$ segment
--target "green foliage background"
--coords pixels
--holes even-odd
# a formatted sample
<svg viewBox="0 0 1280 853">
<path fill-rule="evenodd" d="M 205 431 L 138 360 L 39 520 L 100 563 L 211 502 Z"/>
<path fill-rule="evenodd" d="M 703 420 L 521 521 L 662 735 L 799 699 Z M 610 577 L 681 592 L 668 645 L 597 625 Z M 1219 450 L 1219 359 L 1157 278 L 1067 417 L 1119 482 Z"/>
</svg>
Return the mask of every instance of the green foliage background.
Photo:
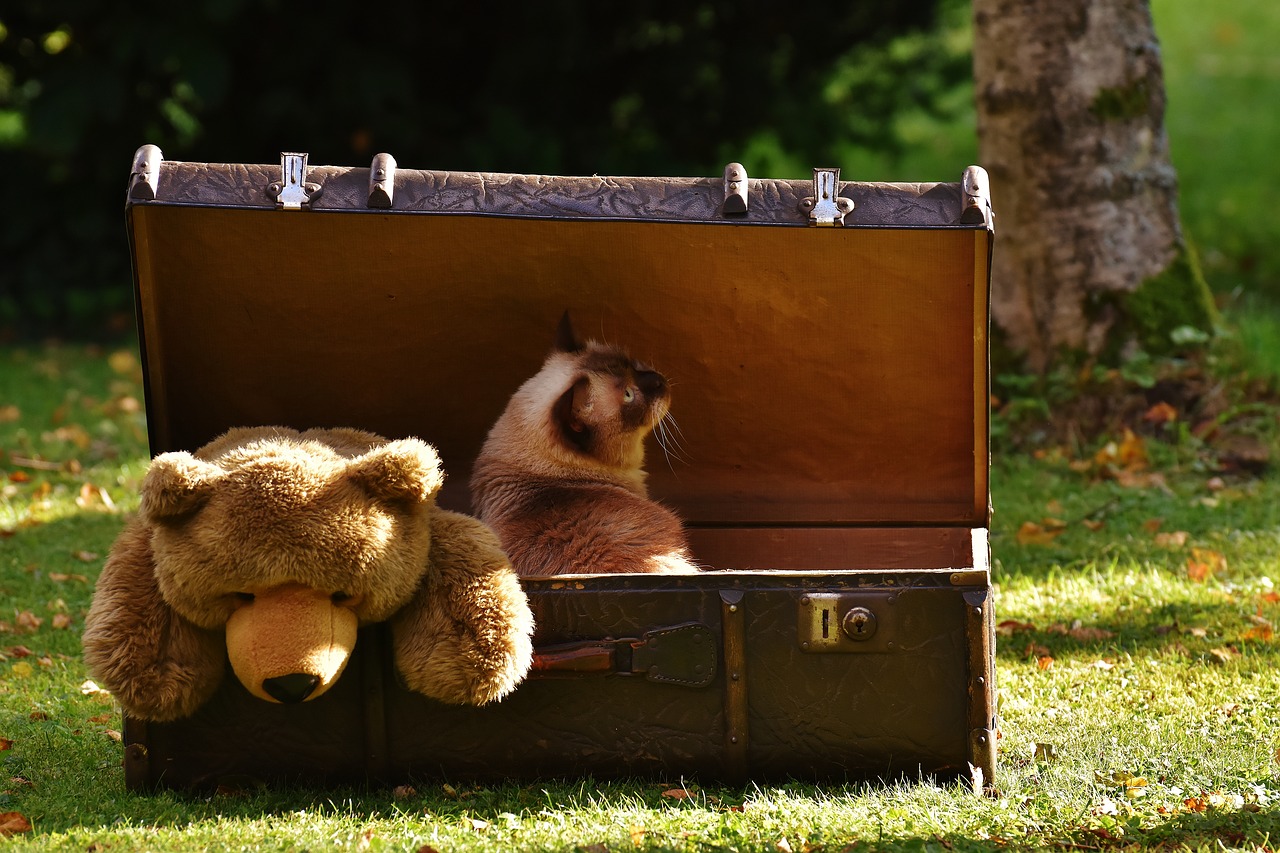
<svg viewBox="0 0 1280 853">
<path fill-rule="evenodd" d="M 332 0 L 299 5 L 275 0 L 203 0 L 177 5 L 146 0 L 123 7 L 84 0 L 11 0 L 0 12 L 0 172 L 7 182 L 6 224 L 0 236 L 0 328 L 14 334 L 97 331 L 104 314 L 129 312 L 128 261 L 120 211 L 132 153 L 144 142 L 159 144 L 168 159 L 275 163 L 281 150 L 308 150 L 313 164 L 361 165 L 382 150 L 411 168 L 566 174 L 718 175 L 734 159 L 759 176 L 802 177 L 816 164 L 885 165 L 922 144 L 922 128 L 970 115 L 967 4 L 951 0 L 896 4 L 744 4 L 728 0 L 583 4 L 562 0 L 520 5 L 395 3 L 362 9 Z M 925 176 L 952 181 L 972 159 L 972 140 L 944 175 Z"/>
</svg>

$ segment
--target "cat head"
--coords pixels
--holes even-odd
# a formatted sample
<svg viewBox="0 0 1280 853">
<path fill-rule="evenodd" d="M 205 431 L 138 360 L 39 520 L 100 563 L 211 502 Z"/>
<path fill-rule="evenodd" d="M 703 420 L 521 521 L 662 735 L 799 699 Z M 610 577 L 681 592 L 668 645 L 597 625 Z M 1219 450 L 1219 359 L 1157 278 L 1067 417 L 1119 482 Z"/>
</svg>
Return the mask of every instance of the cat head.
<svg viewBox="0 0 1280 853">
<path fill-rule="evenodd" d="M 643 462 L 643 441 L 669 411 L 670 391 L 665 377 L 647 365 L 633 359 L 621 348 L 582 339 L 576 334 L 567 310 L 559 323 L 555 345 L 549 361 L 558 362 L 564 387 L 560 389 L 551 410 L 551 422 L 557 438 L 569 452 L 594 459 L 608 466 L 624 468 L 638 467 Z"/>
</svg>

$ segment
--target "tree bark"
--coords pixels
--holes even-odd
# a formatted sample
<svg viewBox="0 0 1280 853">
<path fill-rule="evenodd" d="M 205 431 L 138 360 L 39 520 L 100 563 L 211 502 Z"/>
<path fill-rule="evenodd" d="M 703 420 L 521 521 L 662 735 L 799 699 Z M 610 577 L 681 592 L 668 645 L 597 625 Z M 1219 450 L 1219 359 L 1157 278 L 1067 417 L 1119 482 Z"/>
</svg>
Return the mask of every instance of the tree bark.
<svg viewBox="0 0 1280 853">
<path fill-rule="evenodd" d="M 1161 57 L 1147 0 L 974 0 L 974 52 L 980 160 L 990 174 L 998 237 L 992 272 L 992 316 L 1005 344 L 1036 370 L 1044 370 L 1065 349 L 1096 355 L 1136 339 L 1141 346 L 1158 345 L 1176 325 L 1210 326 L 1212 309 L 1202 280 L 1184 245 L 1177 208 L 1177 184 L 1163 125 L 1165 98 Z"/>
</svg>

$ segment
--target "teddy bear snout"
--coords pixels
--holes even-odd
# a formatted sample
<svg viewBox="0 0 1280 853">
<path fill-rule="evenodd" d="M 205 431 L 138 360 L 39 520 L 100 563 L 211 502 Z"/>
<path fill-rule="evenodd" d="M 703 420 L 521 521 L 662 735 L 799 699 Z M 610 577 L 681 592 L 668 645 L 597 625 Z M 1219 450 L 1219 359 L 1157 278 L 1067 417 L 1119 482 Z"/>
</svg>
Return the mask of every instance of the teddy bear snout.
<svg viewBox="0 0 1280 853">
<path fill-rule="evenodd" d="M 262 684 L 263 690 L 273 698 L 284 704 L 293 704 L 305 701 L 312 693 L 320 683 L 320 678 L 316 675 L 299 672 L 265 679 Z"/>
<path fill-rule="evenodd" d="M 352 610 L 334 602 L 335 593 L 295 583 L 255 590 L 232 614 L 226 625 L 226 642 L 228 657 L 236 676 L 251 694 L 266 701 L 294 704 L 321 696 L 335 683 L 347 664 L 357 639 L 358 618 Z"/>
</svg>

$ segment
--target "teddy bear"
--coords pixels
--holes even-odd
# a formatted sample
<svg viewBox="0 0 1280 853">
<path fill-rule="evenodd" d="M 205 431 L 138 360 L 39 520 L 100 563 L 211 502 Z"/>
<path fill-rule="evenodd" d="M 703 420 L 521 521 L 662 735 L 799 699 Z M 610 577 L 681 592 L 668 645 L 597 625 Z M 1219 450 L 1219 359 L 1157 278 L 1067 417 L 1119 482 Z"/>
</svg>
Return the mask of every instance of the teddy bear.
<svg viewBox="0 0 1280 853">
<path fill-rule="evenodd" d="M 139 513 L 118 536 L 98 581 L 83 633 L 84 657 L 92 675 L 117 698 L 126 714 L 141 720 L 167 721 L 190 716 L 217 691 L 228 665 L 250 694 L 270 702 L 293 703 L 318 698 L 338 679 L 353 650 L 359 626 L 389 620 L 396 668 L 407 688 L 446 703 L 479 705 L 502 698 L 520 682 L 531 665 L 533 620 L 526 597 L 493 531 L 475 518 L 438 508 L 435 498 L 444 478 L 435 449 L 419 439 L 388 440 L 360 429 L 234 428 L 193 453 L 168 452 L 154 458 L 142 482 Z"/>
</svg>

